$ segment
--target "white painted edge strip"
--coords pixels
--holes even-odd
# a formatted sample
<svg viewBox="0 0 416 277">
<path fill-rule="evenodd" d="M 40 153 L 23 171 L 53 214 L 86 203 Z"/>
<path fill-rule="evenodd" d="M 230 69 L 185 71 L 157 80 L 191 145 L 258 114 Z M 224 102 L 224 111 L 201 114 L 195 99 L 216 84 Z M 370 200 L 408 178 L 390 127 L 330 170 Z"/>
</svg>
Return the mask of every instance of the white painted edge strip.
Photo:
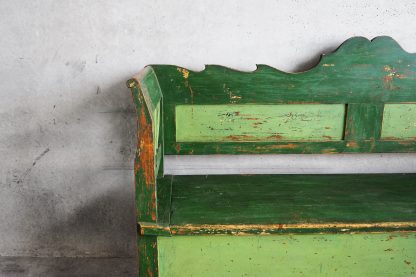
<svg viewBox="0 0 416 277">
<path fill-rule="evenodd" d="M 329 155 L 315 154 L 290 154 L 268 155 L 181 155 L 166 155 L 164 158 L 164 173 L 167 175 L 201 175 L 224 174 L 337 174 L 360 173 L 416 173 L 416 153 L 406 154 L 392 154 L 333 154 Z"/>
</svg>

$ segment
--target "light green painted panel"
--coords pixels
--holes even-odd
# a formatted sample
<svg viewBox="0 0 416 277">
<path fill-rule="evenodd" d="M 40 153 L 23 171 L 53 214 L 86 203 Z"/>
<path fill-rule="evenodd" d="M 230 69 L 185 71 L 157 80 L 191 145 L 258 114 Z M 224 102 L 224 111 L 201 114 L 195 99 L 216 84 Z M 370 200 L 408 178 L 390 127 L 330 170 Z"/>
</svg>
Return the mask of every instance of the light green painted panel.
<svg viewBox="0 0 416 277">
<path fill-rule="evenodd" d="M 225 141 L 270 141 L 293 140 L 324 141 L 333 140 L 342 140 L 345 116 L 345 105 L 341 104 L 291 104 L 285 105 L 180 105 L 176 106 L 176 141 L 181 142 L 202 142 Z"/>
<path fill-rule="evenodd" d="M 381 139 L 416 139 L 416 104 L 386 104 L 384 109 L 382 131 Z"/>
<path fill-rule="evenodd" d="M 416 276 L 416 233 L 375 233 L 373 234 L 333 234 L 299 235 L 245 236 L 194 236 L 158 237 L 159 265 L 159 272 L 161 277 L 179 277 L 262 276 L 364 276 L 368 277 L 393 276 Z"/>
</svg>

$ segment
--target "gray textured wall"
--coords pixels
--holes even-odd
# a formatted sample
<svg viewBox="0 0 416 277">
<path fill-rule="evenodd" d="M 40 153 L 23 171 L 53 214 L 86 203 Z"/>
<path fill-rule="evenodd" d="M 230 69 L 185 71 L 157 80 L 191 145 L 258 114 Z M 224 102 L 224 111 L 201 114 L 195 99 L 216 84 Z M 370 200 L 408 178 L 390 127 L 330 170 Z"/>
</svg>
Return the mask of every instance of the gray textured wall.
<svg viewBox="0 0 416 277">
<path fill-rule="evenodd" d="M 253 70 L 255 63 L 266 63 L 283 70 L 294 71 L 307 68 L 316 62 L 320 53 L 332 51 L 343 41 L 352 36 L 361 35 L 370 38 L 379 35 L 392 35 L 407 51 L 416 52 L 415 1 L 332 1 L 251 1 L 245 0 L 219 1 L 160 1 L 130 0 L 118 1 L 102 0 L 76 1 L 30 0 L 1 0 L 0 5 L 0 238 L 0 255 L 69 256 L 134 256 L 135 236 L 132 164 L 135 142 L 135 127 L 134 112 L 129 93 L 124 84 L 126 80 L 148 63 L 162 63 L 175 64 L 195 69 L 202 69 L 204 64 L 220 64 L 244 70 Z M 403 171 L 415 170 L 415 157 L 379 156 L 375 159 L 360 157 L 363 168 L 377 162 L 378 158 L 385 160 L 378 168 L 388 165 Z M 174 158 L 167 163 L 169 170 L 181 172 L 194 162 L 176 163 Z M 349 165 L 332 161 L 316 168 L 321 171 L 334 166 L 341 172 Z M 291 173 L 298 163 L 289 157 L 283 167 Z M 305 165 L 315 164 L 319 158 L 314 158 Z"/>
</svg>

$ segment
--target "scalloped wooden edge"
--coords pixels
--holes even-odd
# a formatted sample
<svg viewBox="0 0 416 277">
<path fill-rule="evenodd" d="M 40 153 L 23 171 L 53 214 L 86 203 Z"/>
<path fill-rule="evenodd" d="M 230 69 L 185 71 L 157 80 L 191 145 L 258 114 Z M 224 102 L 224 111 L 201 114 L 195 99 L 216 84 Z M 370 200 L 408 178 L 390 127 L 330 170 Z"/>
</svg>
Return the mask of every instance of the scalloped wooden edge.
<svg viewBox="0 0 416 277">
<path fill-rule="evenodd" d="M 250 74 L 260 72 L 264 70 L 273 70 L 280 73 L 293 75 L 300 74 L 312 71 L 317 68 L 321 66 L 325 66 L 326 63 L 324 63 L 326 57 L 339 54 L 342 51 L 351 47 L 355 47 L 355 43 L 359 42 L 366 43 L 370 47 L 375 47 L 379 41 L 389 41 L 393 47 L 409 55 L 416 55 L 416 53 L 412 53 L 405 50 L 396 40 L 389 36 L 378 36 L 371 39 L 361 36 L 356 36 L 348 39 L 341 43 L 337 48 L 332 51 L 328 53 L 322 53 L 319 58 L 317 63 L 310 68 L 306 70 L 297 72 L 287 72 L 265 64 L 256 64 L 256 70 L 248 70 L 248 71 L 236 69 L 231 67 L 215 64 L 205 64 L 203 69 L 199 70 L 192 70 L 188 68 L 179 66 L 172 64 L 151 64 L 146 66 L 145 68 L 155 66 L 161 65 L 165 65 L 174 66 L 186 73 L 186 72 L 199 73 L 209 70 L 212 68 L 221 68 L 240 73 L 246 73 Z M 134 75 L 133 79 L 138 79 Z M 140 72 L 137 76 L 140 76 Z M 131 82 L 132 78 L 128 83 Z"/>
</svg>

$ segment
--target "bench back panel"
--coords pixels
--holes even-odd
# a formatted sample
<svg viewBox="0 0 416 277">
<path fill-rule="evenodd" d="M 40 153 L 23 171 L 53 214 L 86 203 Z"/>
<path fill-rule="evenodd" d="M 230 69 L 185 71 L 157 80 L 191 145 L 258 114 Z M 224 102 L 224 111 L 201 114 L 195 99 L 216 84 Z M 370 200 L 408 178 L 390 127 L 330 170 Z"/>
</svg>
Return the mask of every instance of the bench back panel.
<svg viewBox="0 0 416 277">
<path fill-rule="evenodd" d="M 163 94 L 164 154 L 217 154 L 316 153 L 381 152 L 416 152 L 416 56 L 406 52 L 390 37 L 379 37 L 372 41 L 362 38 L 353 38 L 345 42 L 333 53 L 322 57 L 320 63 L 310 70 L 302 73 L 286 73 L 261 64 L 254 72 L 242 72 L 219 66 L 207 66 L 204 71 L 197 72 L 174 66 L 160 65 L 152 66 Z"/>
<path fill-rule="evenodd" d="M 286 73 L 261 64 L 254 72 L 242 72 L 219 66 L 207 66 L 205 70 L 197 72 L 174 66 L 160 65 L 152 66 L 163 95 L 164 154 L 248 154 L 287 153 L 414 152 L 416 148 L 416 56 L 406 52 L 390 37 L 378 37 L 372 41 L 362 38 L 353 38 L 345 42 L 333 53 L 322 57 L 318 65 L 308 71 L 301 73 Z"/>
</svg>

